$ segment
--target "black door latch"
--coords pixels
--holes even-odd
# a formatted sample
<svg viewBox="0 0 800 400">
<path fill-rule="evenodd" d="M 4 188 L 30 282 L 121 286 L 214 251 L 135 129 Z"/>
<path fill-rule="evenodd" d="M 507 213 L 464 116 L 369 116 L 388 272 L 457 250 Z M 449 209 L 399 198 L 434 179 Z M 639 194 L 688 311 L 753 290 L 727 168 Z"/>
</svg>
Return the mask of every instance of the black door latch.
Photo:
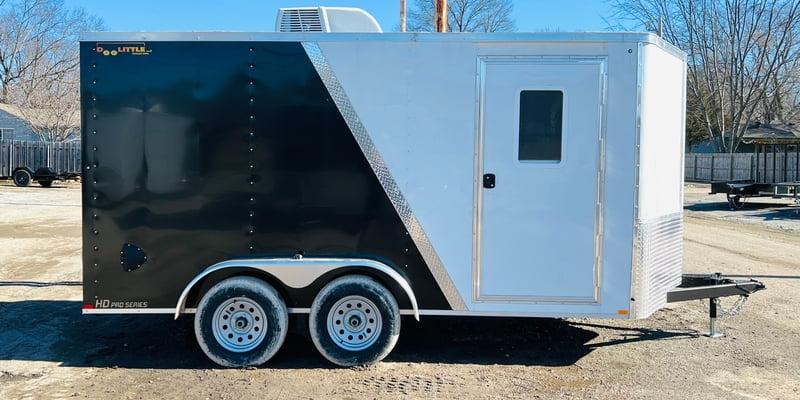
<svg viewBox="0 0 800 400">
<path fill-rule="evenodd" d="M 483 187 L 486 188 L 490 189 L 495 187 L 495 174 L 484 174 L 483 177 Z"/>
</svg>

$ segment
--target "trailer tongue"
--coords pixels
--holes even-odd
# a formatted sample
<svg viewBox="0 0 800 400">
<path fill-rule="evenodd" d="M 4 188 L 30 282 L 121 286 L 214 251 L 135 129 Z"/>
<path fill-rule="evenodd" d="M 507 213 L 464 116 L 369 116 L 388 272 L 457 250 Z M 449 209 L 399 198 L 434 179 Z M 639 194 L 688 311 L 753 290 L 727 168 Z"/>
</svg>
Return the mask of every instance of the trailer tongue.
<svg viewBox="0 0 800 400">
<path fill-rule="evenodd" d="M 671 303 L 692 300 L 709 299 L 710 330 L 706 335 L 710 337 L 720 337 L 724 335 L 717 330 L 716 322 L 721 297 L 739 296 L 738 305 L 732 314 L 738 313 L 744 305 L 751 294 L 766 289 L 764 284 L 755 280 L 735 280 L 723 277 L 722 273 L 712 274 L 683 274 L 682 283 L 677 287 L 667 292 L 667 302 Z"/>
</svg>

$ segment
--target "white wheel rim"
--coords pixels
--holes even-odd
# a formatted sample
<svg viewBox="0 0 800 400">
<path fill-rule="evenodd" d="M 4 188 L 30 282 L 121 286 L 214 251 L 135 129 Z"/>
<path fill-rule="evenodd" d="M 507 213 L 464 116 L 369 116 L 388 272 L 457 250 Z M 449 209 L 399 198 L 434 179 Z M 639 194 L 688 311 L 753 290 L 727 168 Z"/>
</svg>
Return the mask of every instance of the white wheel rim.
<svg viewBox="0 0 800 400">
<path fill-rule="evenodd" d="M 265 337 L 267 326 L 266 314 L 263 309 L 257 302 L 245 297 L 236 297 L 227 300 L 218 306 L 213 316 L 212 328 L 215 339 L 226 350 L 239 353 L 250 351 L 259 345 Z"/>
<path fill-rule="evenodd" d="M 382 326 L 381 316 L 377 306 L 367 298 L 353 295 L 343 298 L 334 304 L 327 316 L 327 322 L 328 332 L 332 340 L 341 348 L 350 351 L 358 351 L 367 348 L 376 342 L 380 334 Z"/>
</svg>

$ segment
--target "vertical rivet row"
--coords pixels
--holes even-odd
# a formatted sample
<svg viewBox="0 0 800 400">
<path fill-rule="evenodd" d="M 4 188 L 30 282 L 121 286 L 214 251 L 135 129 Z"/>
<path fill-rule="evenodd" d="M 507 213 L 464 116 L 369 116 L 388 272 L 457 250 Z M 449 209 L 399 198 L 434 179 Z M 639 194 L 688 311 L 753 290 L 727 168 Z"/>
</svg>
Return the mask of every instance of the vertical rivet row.
<svg viewBox="0 0 800 400">
<path fill-rule="evenodd" d="M 83 140 L 87 142 L 85 149 L 92 149 L 85 152 L 85 169 L 83 179 L 84 185 L 91 185 L 90 188 L 92 209 L 89 211 L 91 215 L 91 225 L 89 229 L 89 233 L 92 237 L 92 248 L 94 255 L 93 267 L 98 270 L 101 263 L 98 254 L 100 250 L 98 237 L 101 233 L 97 224 L 100 219 L 99 211 L 96 207 L 97 200 L 99 195 L 96 189 L 97 181 L 96 170 L 98 166 L 97 155 L 98 157 L 98 148 L 96 140 L 98 133 L 97 127 L 98 113 L 98 104 L 99 100 L 97 87 L 98 83 L 97 70 L 98 66 L 95 61 L 91 65 L 93 75 L 91 83 L 91 120 L 87 121 L 89 126 L 85 128 Z M 96 279 L 92 282 L 98 283 Z"/>
<path fill-rule="evenodd" d="M 246 234 L 248 238 L 248 249 L 251 254 L 255 249 L 253 240 L 255 233 L 255 216 L 256 212 L 255 207 L 256 203 L 255 182 L 255 151 L 256 141 L 255 120 L 256 122 L 255 107 L 255 63 L 254 56 L 255 52 L 253 47 L 248 47 L 249 57 L 250 60 L 247 66 L 247 73 L 249 85 L 247 87 L 248 121 L 248 133 L 247 137 L 248 147 L 247 167 L 248 185 L 250 189 L 250 200 L 248 209 L 248 222 Z"/>
</svg>

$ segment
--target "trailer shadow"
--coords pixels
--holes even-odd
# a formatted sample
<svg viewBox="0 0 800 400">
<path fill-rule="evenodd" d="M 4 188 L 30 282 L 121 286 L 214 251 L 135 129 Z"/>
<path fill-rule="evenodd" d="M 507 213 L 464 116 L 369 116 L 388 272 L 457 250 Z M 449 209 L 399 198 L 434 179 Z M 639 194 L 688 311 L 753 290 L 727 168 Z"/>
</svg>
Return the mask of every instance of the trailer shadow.
<svg viewBox="0 0 800 400">
<path fill-rule="evenodd" d="M 47 361 L 70 367 L 112 367 L 142 369 L 178 369 L 219 368 L 203 355 L 194 339 L 193 320 L 189 315 L 174 321 L 170 315 L 123 315 L 81 316 L 79 301 L 30 300 L 0 303 L 0 360 Z M 620 340 L 589 344 L 599 335 L 594 329 L 599 327 L 615 329 L 613 326 L 578 323 L 555 319 L 479 317 L 437 317 L 425 316 L 420 323 L 410 318 L 404 319 L 399 342 L 386 361 L 455 364 L 564 366 L 573 364 L 598 348 L 637 340 L 658 340 L 693 336 L 685 332 L 668 332 L 625 328 Z M 288 336 L 281 350 L 265 367 L 285 369 L 302 368 L 334 368 L 317 353 L 312 343 L 304 335 L 293 333 Z"/>
<path fill-rule="evenodd" d="M 590 328 L 611 330 L 617 332 L 619 335 L 603 342 L 597 342 L 590 344 L 594 348 L 605 347 L 636 342 L 658 340 L 691 339 L 701 336 L 700 332 L 692 329 L 676 330 L 667 331 L 667 330 L 630 327 L 617 327 L 609 325 L 573 322 L 573 326 Z"/>
<path fill-rule="evenodd" d="M 731 209 L 727 202 L 718 202 L 698 203 L 685 205 L 683 209 L 694 212 L 729 212 L 731 216 L 736 215 L 747 218 L 760 219 L 766 221 L 800 221 L 800 213 L 798 207 L 792 203 L 781 204 L 775 203 L 762 203 L 750 201 L 742 204 L 741 208 Z"/>
<path fill-rule="evenodd" d="M 0 303 L 0 325 L 11 328 L 0 331 L 0 360 L 58 361 L 62 366 L 170 369 L 175 368 L 217 368 L 201 352 L 195 341 L 191 316 L 185 316 L 176 321 L 167 315 L 123 315 L 83 316 L 80 312 L 81 304 L 77 301 L 30 301 Z M 400 340 L 386 361 L 405 362 L 540 365 L 555 366 L 572 364 L 593 350 L 585 344 L 597 336 L 595 332 L 572 326 L 564 320 L 527 318 L 437 317 L 425 316 L 420 323 L 410 318 L 403 319 Z M 333 368 L 316 351 L 312 343 L 303 335 L 296 333 L 289 335 L 280 352 L 268 364 L 268 368 Z"/>
<path fill-rule="evenodd" d="M 31 182 L 29 186 L 20 187 L 14 184 L 12 180 L 8 179 L 10 180 L 4 181 L 0 180 L 0 187 L 10 187 L 17 188 L 14 190 L 45 190 L 50 191 L 55 190 L 72 189 L 74 184 L 70 184 L 59 181 L 54 181 L 52 186 L 46 187 L 42 186 L 35 182 Z"/>
<path fill-rule="evenodd" d="M 749 217 L 762 219 L 765 221 L 800 221 L 800 213 L 796 207 L 786 207 L 788 208 L 776 209 L 770 209 L 763 212 L 755 213 L 747 213 L 746 216 Z"/>
<path fill-rule="evenodd" d="M 50 282 L 28 281 L 0 281 L 0 287 L 12 286 L 29 287 L 42 287 L 65 286 L 82 286 L 83 283 L 80 281 L 66 281 Z"/>
<path fill-rule="evenodd" d="M 573 326 L 565 320 L 546 318 L 476 317 L 434 317 L 426 316 L 418 323 L 412 319 L 405 320 L 399 343 L 388 359 L 401 362 L 452 363 L 480 364 L 561 366 L 572 365 L 592 351 L 586 344 L 598 335 L 594 332 Z"/>
<path fill-rule="evenodd" d="M 790 203 L 783 204 L 758 202 L 759 201 L 751 199 L 743 203 L 738 207 L 732 210 L 726 201 L 714 202 L 701 202 L 690 204 L 686 204 L 684 207 L 685 210 L 696 211 L 727 211 L 745 213 L 762 210 L 791 211 L 793 212 L 795 207 Z"/>
<path fill-rule="evenodd" d="M 206 367 L 205 359 L 190 339 L 193 338 L 190 319 L 180 320 L 176 324 L 169 315 L 127 315 L 83 316 L 81 312 L 81 301 L 30 300 L 15 302 L 0 302 L 0 356 L 0 360 L 50 361 L 65 366 L 92 367 L 168 368 Z"/>
</svg>

